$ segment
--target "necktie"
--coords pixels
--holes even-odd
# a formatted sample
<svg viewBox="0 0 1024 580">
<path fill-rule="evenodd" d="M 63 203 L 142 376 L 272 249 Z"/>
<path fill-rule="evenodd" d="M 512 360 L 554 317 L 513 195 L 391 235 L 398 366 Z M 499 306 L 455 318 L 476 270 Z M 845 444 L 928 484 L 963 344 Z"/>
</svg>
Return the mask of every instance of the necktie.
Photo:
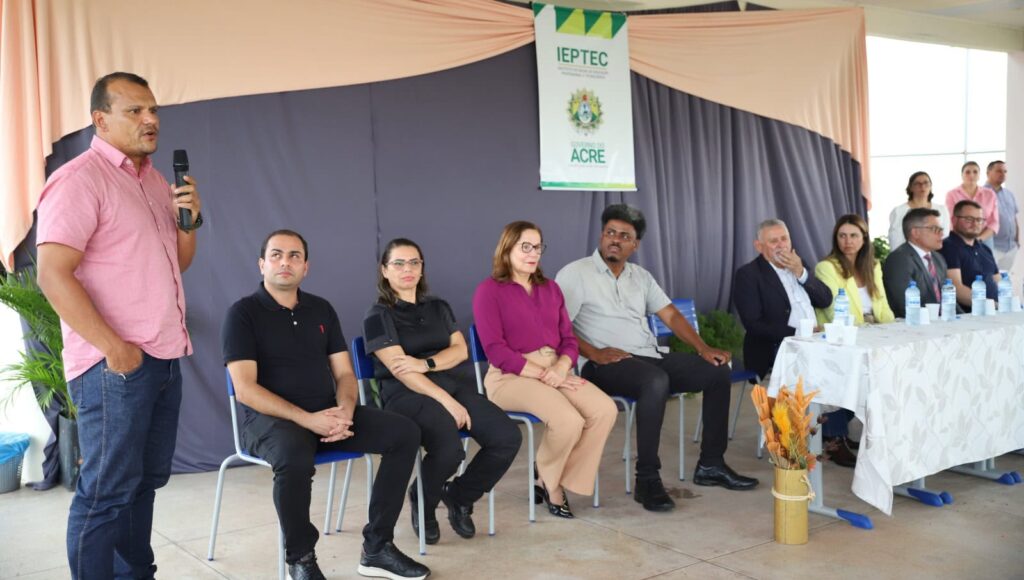
<svg viewBox="0 0 1024 580">
<path fill-rule="evenodd" d="M 941 294 L 939 289 L 937 272 L 930 254 L 926 254 L 924 258 L 927 264 L 931 282 L 931 287 L 936 300 L 940 299 Z"/>
</svg>

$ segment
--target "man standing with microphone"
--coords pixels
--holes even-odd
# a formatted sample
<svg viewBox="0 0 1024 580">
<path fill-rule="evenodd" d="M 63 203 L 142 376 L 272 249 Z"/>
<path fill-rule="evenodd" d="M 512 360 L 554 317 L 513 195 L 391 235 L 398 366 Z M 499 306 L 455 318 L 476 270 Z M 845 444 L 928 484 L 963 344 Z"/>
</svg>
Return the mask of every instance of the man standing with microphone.
<svg viewBox="0 0 1024 580">
<path fill-rule="evenodd" d="M 181 273 L 189 267 L 196 252 L 196 230 L 202 223 L 199 194 L 191 177 L 173 189 L 148 159 L 156 151 L 159 132 L 158 106 L 146 80 L 132 73 L 116 72 L 100 78 L 92 88 L 91 115 L 95 133 L 89 149 L 53 172 L 44 188 L 38 210 L 37 250 L 40 286 L 62 320 L 65 373 L 72 398 L 79 410 L 78 431 L 83 461 L 67 527 L 67 548 L 71 576 L 76 579 L 153 578 L 156 570 L 150 540 L 155 490 L 168 482 L 175 445 L 182 386 L 178 359 L 193 352 L 185 321 L 185 303 Z M 179 223 L 179 214 L 187 214 L 190 223 Z"/>
</svg>

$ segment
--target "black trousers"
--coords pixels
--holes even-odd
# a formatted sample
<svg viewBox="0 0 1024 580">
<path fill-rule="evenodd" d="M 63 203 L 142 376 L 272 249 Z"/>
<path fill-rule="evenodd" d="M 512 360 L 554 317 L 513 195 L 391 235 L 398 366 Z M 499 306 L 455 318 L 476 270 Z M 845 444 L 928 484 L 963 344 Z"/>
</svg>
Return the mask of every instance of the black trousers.
<svg viewBox="0 0 1024 580">
<path fill-rule="evenodd" d="M 636 475 L 639 480 L 658 478 L 661 466 L 658 451 L 666 404 L 670 394 L 703 391 L 703 426 L 700 463 L 709 466 L 721 465 L 727 445 L 730 398 L 730 368 L 726 365 L 714 366 L 693 353 L 667 353 L 662 359 L 635 356 L 607 365 L 598 365 L 590 361 L 583 367 L 582 376 L 612 396 L 624 396 L 636 399 L 637 458 Z"/>
<path fill-rule="evenodd" d="M 449 491 L 453 499 L 461 505 L 471 505 L 499 481 L 514 460 L 522 442 L 522 436 L 517 424 L 508 417 L 505 412 L 477 392 L 475 378 L 458 368 L 429 374 L 429 378 L 464 406 L 470 415 L 472 427 L 468 432 L 481 448 L 468 465 L 462 476 L 455 478 L 449 486 Z M 384 379 L 382 383 L 384 408 L 412 419 L 420 428 L 422 445 L 426 451 L 422 465 L 425 518 L 433 513 L 440 500 L 441 487 L 457 470 L 465 456 L 458 428 L 451 414 L 433 398 L 413 392 L 395 379 Z"/>
<path fill-rule="evenodd" d="M 381 454 L 381 461 L 373 486 L 369 510 L 369 521 L 363 529 L 364 549 L 369 553 L 376 553 L 388 542 L 393 540 L 393 531 L 403 505 L 405 488 L 413 469 L 420 439 L 419 427 L 406 417 L 374 408 L 357 405 L 353 416 L 352 437 L 332 443 L 320 443 L 318 435 L 288 420 L 257 414 L 242 430 L 243 447 L 269 462 L 274 472 L 273 499 L 285 538 L 286 561 L 290 564 L 312 551 L 319 537 L 319 531 L 310 521 L 310 502 L 315 452 L 333 450 Z"/>
</svg>

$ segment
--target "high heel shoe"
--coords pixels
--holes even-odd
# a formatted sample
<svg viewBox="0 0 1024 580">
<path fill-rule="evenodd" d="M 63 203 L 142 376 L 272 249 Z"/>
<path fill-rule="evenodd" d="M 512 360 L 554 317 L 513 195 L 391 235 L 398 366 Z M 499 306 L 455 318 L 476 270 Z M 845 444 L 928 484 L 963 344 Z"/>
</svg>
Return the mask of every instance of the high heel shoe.
<svg viewBox="0 0 1024 580">
<path fill-rule="evenodd" d="M 547 489 L 541 486 L 537 486 L 541 490 L 543 500 L 547 506 L 549 513 L 557 517 L 568 519 L 573 519 L 574 515 L 572 512 L 563 490 L 563 500 L 560 505 L 552 503 Z"/>
</svg>

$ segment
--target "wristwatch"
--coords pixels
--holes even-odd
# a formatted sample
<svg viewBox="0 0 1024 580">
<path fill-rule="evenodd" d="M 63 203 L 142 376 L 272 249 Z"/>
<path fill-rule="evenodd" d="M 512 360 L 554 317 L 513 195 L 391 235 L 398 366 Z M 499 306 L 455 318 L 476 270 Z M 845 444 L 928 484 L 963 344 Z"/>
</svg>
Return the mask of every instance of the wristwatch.
<svg viewBox="0 0 1024 580">
<path fill-rule="evenodd" d="M 179 221 L 178 224 L 178 228 L 187 233 L 199 229 L 203 224 L 203 217 L 200 211 L 196 216 L 190 228 L 185 229 Z"/>
<path fill-rule="evenodd" d="M 433 370 L 436 368 L 436 364 L 433 358 L 427 358 L 426 361 L 428 369 L 428 372 Z"/>
</svg>

